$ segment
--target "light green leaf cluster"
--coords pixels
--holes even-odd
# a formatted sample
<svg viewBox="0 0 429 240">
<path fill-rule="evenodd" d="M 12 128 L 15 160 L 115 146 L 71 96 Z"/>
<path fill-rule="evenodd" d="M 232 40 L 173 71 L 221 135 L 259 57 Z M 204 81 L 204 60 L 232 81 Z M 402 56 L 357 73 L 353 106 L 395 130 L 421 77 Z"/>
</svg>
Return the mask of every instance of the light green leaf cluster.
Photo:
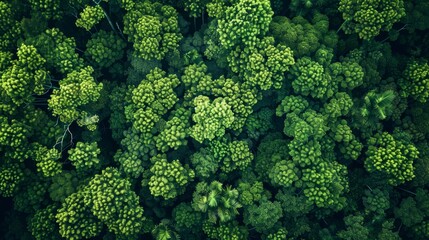
<svg viewBox="0 0 429 240">
<path fill-rule="evenodd" d="M 352 99 L 347 93 L 343 92 L 337 92 L 328 102 L 324 104 L 324 109 L 321 111 L 323 112 L 328 116 L 333 119 L 335 119 L 342 116 L 346 116 L 349 112 L 350 110 L 353 106 L 353 101 Z"/>
<path fill-rule="evenodd" d="M 337 162 L 330 162 L 324 161 L 310 167 L 302 170 L 302 180 L 304 183 L 304 194 L 308 199 L 308 201 L 313 202 L 316 206 L 324 208 L 342 209 L 344 207 L 346 199 L 342 194 L 348 190 L 347 168 Z"/>
<path fill-rule="evenodd" d="M 1 75 L 1 82 L 0 86 L 2 89 L 16 105 L 21 105 L 32 100 L 32 94 L 34 93 L 40 95 L 44 93 L 47 86 L 48 73 L 45 69 L 45 59 L 39 54 L 34 46 L 30 45 L 22 44 L 17 51 L 18 60 L 14 61 L 13 62 L 12 66 L 5 70 Z"/>
<path fill-rule="evenodd" d="M 398 22 L 401 18 L 405 16 L 404 1 L 402 0 L 360 0 L 356 1 L 352 0 L 341 0 L 338 9 L 342 14 L 344 21 L 342 27 L 346 34 L 357 33 L 361 39 L 368 40 L 380 34 L 380 31 L 389 31 L 392 27 L 394 23 Z"/>
<path fill-rule="evenodd" d="M 243 171 L 250 165 L 252 161 L 254 156 L 253 155 L 249 148 L 248 143 L 245 141 L 233 141 L 228 144 L 227 148 L 227 153 L 221 162 L 222 162 L 221 169 L 223 171 L 227 173 L 237 169 Z"/>
<path fill-rule="evenodd" d="M 258 202 L 265 197 L 264 192 L 264 187 L 262 182 L 255 182 L 251 184 L 247 182 L 240 182 L 238 185 L 237 189 L 239 193 L 239 200 L 242 205 L 247 206 L 254 204 L 256 202 Z"/>
<path fill-rule="evenodd" d="M 244 48 L 238 47 L 232 50 L 227 59 L 231 70 L 244 78 L 244 83 L 252 87 L 259 87 L 263 90 L 268 90 L 272 87 L 277 89 L 281 88 L 284 79 L 284 75 L 295 62 L 291 49 L 283 45 L 275 45 L 274 37 L 266 37 L 260 40 L 256 38 L 256 46 L 245 46 Z"/>
<path fill-rule="evenodd" d="M 350 143 L 350 141 L 355 140 L 355 136 L 354 136 L 351 128 L 347 125 L 347 121 L 345 120 L 341 120 L 338 124 L 332 127 L 331 128 L 331 132 L 333 136 L 333 139 L 337 142 L 344 142 L 346 145 Z"/>
<path fill-rule="evenodd" d="M 101 152 L 101 151 L 98 147 L 97 142 L 88 143 L 82 142 L 78 142 L 75 148 L 68 150 L 69 156 L 68 158 L 76 168 L 77 172 L 84 172 L 99 168 L 100 164 L 100 160 L 98 156 Z"/>
<path fill-rule="evenodd" d="M 424 103 L 429 99 L 429 65 L 426 60 L 421 60 L 419 61 L 415 60 L 408 63 L 406 68 L 403 74 L 403 77 L 400 82 L 399 81 L 402 90 L 401 93 L 402 96 L 407 97 L 409 96 L 418 101 Z"/>
<path fill-rule="evenodd" d="M 378 133 L 369 139 L 368 144 L 368 149 L 366 153 L 367 157 L 365 160 L 365 167 L 369 172 L 373 172 L 377 171 L 386 175 L 388 183 L 394 186 L 401 184 L 414 178 L 414 168 L 413 164 L 414 160 L 418 158 L 419 152 L 413 144 L 409 143 L 405 143 L 399 140 L 396 140 L 390 133 L 384 132 L 381 134 Z"/>
<path fill-rule="evenodd" d="M 5 162 L 10 162 L 11 160 L 14 162 L 22 162 L 29 157 L 30 153 L 30 149 L 28 145 L 28 136 L 30 135 L 27 127 L 24 123 L 20 122 L 15 119 L 9 121 L 6 117 L 0 116 L 0 146 L 4 152 L 5 159 L 4 157 Z"/>
<path fill-rule="evenodd" d="M 58 150 L 54 148 L 50 149 L 46 147 L 39 144 L 35 144 L 34 147 L 34 151 L 33 155 L 36 162 L 37 171 L 42 173 L 44 177 L 52 177 L 62 172 L 62 165 L 59 161 L 61 158 L 61 154 Z"/>
<path fill-rule="evenodd" d="M 276 111 L 276 115 L 279 117 L 284 115 L 285 114 L 293 113 L 298 114 L 302 113 L 305 110 L 309 107 L 309 104 L 307 100 L 301 96 L 289 95 L 282 100 L 280 105 L 277 106 Z"/>
<path fill-rule="evenodd" d="M 214 96 L 224 98 L 222 99 L 226 101 L 227 105 L 231 106 L 231 109 L 234 115 L 234 120 L 230 128 L 235 131 L 241 131 L 248 117 L 253 111 L 253 107 L 257 102 L 257 93 L 256 89 L 238 81 L 236 78 L 233 79 L 222 76 L 215 80 L 215 84 L 211 91 Z"/>
<path fill-rule="evenodd" d="M 61 8 L 61 0 L 28 0 L 31 5 L 32 10 L 36 13 L 41 13 L 41 15 L 47 19 L 61 19 L 62 17 L 62 13 L 63 13 Z"/>
<path fill-rule="evenodd" d="M 180 82 L 176 75 L 172 74 L 167 75 L 164 71 L 158 68 L 154 68 L 136 88 L 132 90 L 131 105 L 127 106 L 125 110 L 127 121 L 133 121 L 134 128 L 143 133 L 147 133 L 151 132 L 155 125 L 165 113 L 173 107 L 178 100 L 174 88 L 178 86 Z"/>
<path fill-rule="evenodd" d="M 160 132 L 160 134 L 155 137 L 155 141 L 157 149 L 162 152 L 165 152 L 171 149 L 177 150 L 180 146 L 185 146 L 187 143 L 186 137 L 189 135 L 188 130 L 190 126 L 189 121 L 191 115 L 191 111 L 187 110 L 184 108 L 179 108 L 172 113 L 172 119 L 168 120 L 163 128 Z"/>
<path fill-rule="evenodd" d="M 114 160 L 120 163 L 120 170 L 128 176 L 131 176 L 136 178 L 143 172 L 143 168 L 149 159 L 148 153 L 150 153 L 155 147 L 153 136 L 151 133 L 141 133 L 133 128 L 124 131 L 124 137 L 121 143 L 124 149 L 123 150 L 118 150 L 114 157 Z"/>
<path fill-rule="evenodd" d="M 170 199 L 175 198 L 179 195 L 183 193 L 186 187 L 193 179 L 195 175 L 194 171 L 187 166 L 188 165 L 182 166 L 179 160 L 175 160 L 170 163 L 166 159 L 162 159 L 156 161 L 154 165 L 150 168 L 150 172 L 154 175 L 150 177 L 149 184 L 149 188 L 153 196 L 161 196 L 165 199 Z"/>
<path fill-rule="evenodd" d="M 234 120 L 234 114 L 231 109 L 231 107 L 224 98 L 217 98 L 211 102 L 209 97 L 201 95 L 194 99 L 193 103 L 195 107 L 195 112 L 192 116 L 192 119 L 196 124 L 192 126 L 190 132 L 190 136 L 196 140 L 201 143 L 205 140 L 212 140 L 216 137 L 224 136 L 226 129 L 230 128 Z"/>
<path fill-rule="evenodd" d="M 343 61 L 341 62 L 336 62 L 332 64 L 329 67 L 329 71 L 330 69 L 332 75 L 336 78 L 338 83 L 341 88 L 346 89 L 352 90 L 357 87 L 363 84 L 364 78 L 365 73 L 362 67 L 358 62 L 354 61 Z"/>
<path fill-rule="evenodd" d="M 124 17 L 124 33 L 128 35 L 129 41 L 134 43 L 135 54 L 140 57 L 147 60 L 155 59 L 160 60 L 164 58 L 169 53 L 173 53 L 177 51 L 182 36 L 179 31 L 178 20 L 178 13 L 173 7 L 156 2 L 155 4 L 148 1 L 144 1 L 138 3 L 132 4 L 133 7 L 127 9 L 127 12 Z"/>
<path fill-rule="evenodd" d="M 329 130 L 326 119 L 325 119 L 324 115 L 320 114 L 313 110 L 308 110 L 303 113 L 299 115 L 293 113 L 287 114 L 285 121 L 284 133 L 288 136 L 294 137 L 294 141 L 301 142 L 306 142 L 313 139 L 318 140 L 325 136 L 327 131 Z"/>
<path fill-rule="evenodd" d="M 24 176 L 23 170 L 21 169 L 19 165 L 14 164 L 12 165 L 4 165 L 0 167 L 0 194 L 4 197 L 9 197 L 13 196 L 16 192 L 21 181 L 23 180 Z"/>
<path fill-rule="evenodd" d="M 88 31 L 101 21 L 104 17 L 104 11 L 100 5 L 92 6 L 87 5 L 80 14 L 79 18 L 76 21 L 76 26 L 79 27 L 86 29 Z"/>
<path fill-rule="evenodd" d="M 355 137 L 356 138 L 352 138 L 352 140 L 347 143 L 343 144 L 345 145 L 340 145 L 339 151 L 340 149 L 340 151 L 343 155 L 345 159 L 357 160 L 360 155 L 363 148 L 363 144 Z"/>
<path fill-rule="evenodd" d="M 79 71 L 83 66 L 83 60 L 75 51 L 76 47 L 76 43 L 73 37 L 69 37 L 71 38 L 66 37 L 64 33 L 57 28 L 51 28 L 33 38 L 26 39 L 25 44 L 32 45 L 37 48 L 43 58 L 46 59 L 46 64 L 48 68 L 59 72 L 63 74 L 68 74 L 74 71 Z"/>
<path fill-rule="evenodd" d="M 59 226 L 59 232 L 62 237 L 66 239 L 71 240 L 85 239 L 97 236 L 102 230 L 103 224 L 91 213 L 90 208 L 86 205 L 84 199 L 88 196 L 85 196 L 86 193 L 82 191 L 77 192 L 73 193 L 65 199 L 61 206 L 58 210 L 56 216 L 55 214 L 56 221 Z"/>
<path fill-rule="evenodd" d="M 219 25 L 218 30 L 220 42 L 224 48 L 231 49 L 235 46 L 242 44 L 246 46 L 255 46 L 257 37 L 263 36 L 268 30 L 272 15 L 274 14 L 271 8 L 269 0 L 240 0 L 234 5 L 224 9 L 224 16 L 218 20 Z"/>
<path fill-rule="evenodd" d="M 16 50 L 16 44 L 17 40 L 22 32 L 21 25 L 19 21 L 15 20 L 15 15 L 14 6 L 9 2 L 1 1 L 0 4 L 0 50 L 5 51 L 12 50 Z"/>
<path fill-rule="evenodd" d="M 78 71 L 74 71 L 68 74 L 66 78 L 59 81 L 60 89 L 54 89 L 48 102 L 48 106 L 52 111 L 52 115 L 60 117 L 61 122 L 70 123 L 80 118 L 84 119 L 88 117 L 89 113 L 84 110 L 85 105 L 96 102 L 100 98 L 100 93 L 103 87 L 103 83 L 97 83 L 92 75 L 94 70 L 93 68 L 88 66 Z M 92 122 L 88 127 L 89 129 L 93 128 L 96 122 Z"/>
<path fill-rule="evenodd" d="M 189 12 L 189 15 L 194 18 L 198 17 L 203 14 L 204 14 L 204 9 L 207 3 L 208 3 L 212 0 L 185 0 L 184 3 L 185 11 Z"/>
<path fill-rule="evenodd" d="M 277 232 L 269 234 L 266 239 L 269 240 L 282 240 L 287 239 L 287 237 L 288 231 L 284 228 L 280 228 Z"/>
<path fill-rule="evenodd" d="M 269 172 L 269 176 L 271 180 L 273 185 L 279 185 L 283 187 L 287 187 L 291 186 L 293 182 L 298 180 L 299 178 L 298 176 L 299 172 L 298 168 L 296 168 L 294 163 L 293 162 L 293 161 L 282 160 L 277 162 Z"/>
<path fill-rule="evenodd" d="M 204 95 L 208 96 L 211 92 L 211 91 L 214 86 L 214 81 L 209 73 L 207 75 L 207 66 L 203 63 L 198 64 L 193 64 L 188 66 L 184 69 L 184 73 L 181 78 L 182 83 L 186 86 L 186 91 L 184 96 L 185 100 L 190 101 L 194 98 L 200 95 Z"/>
<path fill-rule="evenodd" d="M 139 204 L 139 198 L 135 192 L 131 189 L 131 184 L 128 179 L 123 179 L 117 169 L 109 167 L 104 169 L 101 174 L 97 174 L 87 185 L 84 190 L 84 204 L 92 213 L 96 217 L 108 227 L 109 231 L 118 235 L 131 236 L 140 233 L 144 219 L 143 214 L 143 209 Z"/>
<path fill-rule="evenodd" d="M 307 57 L 304 57 L 297 60 L 296 64 L 291 68 L 289 77 L 292 81 L 292 86 L 295 93 L 300 94 L 304 96 L 311 96 L 315 98 L 323 98 L 330 94 L 328 91 L 328 85 L 331 80 L 330 76 L 325 70 L 323 66 Z"/>
</svg>

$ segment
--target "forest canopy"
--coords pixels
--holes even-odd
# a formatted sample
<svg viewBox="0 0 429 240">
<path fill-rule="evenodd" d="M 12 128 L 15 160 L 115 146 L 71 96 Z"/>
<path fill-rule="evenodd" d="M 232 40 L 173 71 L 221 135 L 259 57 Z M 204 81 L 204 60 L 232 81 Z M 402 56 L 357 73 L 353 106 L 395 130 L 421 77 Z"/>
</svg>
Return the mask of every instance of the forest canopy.
<svg viewBox="0 0 429 240">
<path fill-rule="evenodd" d="M 70 0 L 0 0 L 0 200 L 1 208 L 0 239 L 73 240 L 85 239 L 124 240 L 142 239 L 285 240 L 298 239 L 365 240 L 429 239 L 429 36 L 429 1 L 416 0 Z"/>
</svg>

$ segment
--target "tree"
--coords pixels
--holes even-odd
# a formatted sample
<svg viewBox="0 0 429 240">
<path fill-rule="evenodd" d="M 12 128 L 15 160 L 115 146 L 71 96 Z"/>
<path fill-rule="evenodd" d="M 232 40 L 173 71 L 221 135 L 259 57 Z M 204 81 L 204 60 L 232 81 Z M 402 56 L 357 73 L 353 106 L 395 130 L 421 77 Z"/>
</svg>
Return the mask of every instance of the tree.
<svg viewBox="0 0 429 240">
<path fill-rule="evenodd" d="M 395 22 L 398 22 L 401 18 L 405 16 L 404 1 L 400 0 L 388 1 L 384 0 L 380 1 L 366 0 L 360 0 L 356 2 L 352 0 L 341 0 L 338 9 L 342 14 L 344 21 L 342 28 L 347 34 L 356 33 L 363 39 L 368 40 L 378 35 L 382 31 L 389 31 Z"/>
</svg>

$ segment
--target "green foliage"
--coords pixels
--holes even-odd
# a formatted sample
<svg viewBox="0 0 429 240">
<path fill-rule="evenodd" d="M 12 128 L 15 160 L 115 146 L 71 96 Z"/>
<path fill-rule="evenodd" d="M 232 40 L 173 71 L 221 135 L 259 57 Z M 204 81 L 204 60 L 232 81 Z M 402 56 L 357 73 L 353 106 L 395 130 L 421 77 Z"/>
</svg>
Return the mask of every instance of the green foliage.
<svg viewBox="0 0 429 240">
<path fill-rule="evenodd" d="M 274 46 L 274 38 L 270 37 L 266 37 L 261 40 L 256 40 L 257 42 L 256 47 L 253 46 L 242 49 L 238 46 L 228 57 L 229 66 L 232 71 L 244 77 L 245 83 L 251 86 L 258 86 L 263 90 L 267 90 L 273 87 L 277 89 L 281 88 L 284 77 L 284 75 L 295 62 L 293 58 L 293 54 L 290 48 L 283 45 Z"/>
<path fill-rule="evenodd" d="M 183 166 L 178 160 L 174 160 L 170 163 L 165 159 L 157 159 L 154 165 L 150 168 L 150 172 L 154 175 L 150 177 L 149 184 L 148 182 L 150 191 L 153 196 L 161 196 L 166 199 L 175 198 L 179 195 L 183 193 L 185 189 L 187 184 L 192 181 L 195 175 L 194 171 L 187 166 L 188 165 Z"/>
<path fill-rule="evenodd" d="M 101 222 L 92 214 L 89 207 L 84 204 L 85 193 L 81 191 L 73 193 L 65 199 L 58 211 L 56 215 L 56 221 L 59 226 L 59 232 L 62 237 L 68 239 L 80 239 L 93 237 L 98 235 L 101 231 L 103 226 Z"/>
<path fill-rule="evenodd" d="M 167 54 L 176 53 L 179 41 L 181 40 L 182 36 L 179 32 L 178 19 L 178 13 L 173 7 L 159 3 L 151 3 L 148 1 L 144 1 L 139 3 L 133 4 L 133 7 L 127 8 L 127 12 L 124 18 L 124 33 L 128 35 L 128 40 L 134 43 L 135 54 L 140 57 L 147 60 L 155 59 L 160 60 L 167 56 Z"/>
<path fill-rule="evenodd" d="M 96 142 L 89 143 L 79 142 L 78 141 L 75 148 L 68 151 L 69 155 L 68 159 L 69 159 L 76 168 L 77 173 L 82 172 L 89 171 L 93 169 L 98 169 L 100 165 L 100 161 L 98 156 L 101 152 L 101 151 L 98 147 Z"/>
<path fill-rule="evenodd" d="M 76 26 L 79 27 L 83 28 L 88 31 L 101 21 L 104 17 L 104 11 L 100 5 L 95 5 L 97 6 L 86 6 L 80 14 L 79 18 L 76 21 Z"/>
<path fill-rule="evenodd" d="M 27 102 L 31 102 L 32 94 L 43 95 L 47 84 L 48 75 L 47 77 L 48 72 L 44 69 L 45 59 L 37 52 L 36 48 L 31 45 L 22 44 L 19 48 L 17 54 L 19 60 L 13 61 L 13 65 L 4 71 L 1 77 L 1 83 L 0 87 L 15 104 L 20 105 Z"/>
<path fill-rule="evenodd" d="M 276 115 L 280 117 L 281 116 L 285 114 L 292 113 L 299 114 L 303 112 L 309 105 L 308 101 L 306 100 L 302 97 L 301 96 L 289 95 L 284 98 L 281 103 L 276 109 Z"/>
<path fill-rule="evenodd" d="M 298 180 L 299 179 L 298 174 L 299 173 L 298 168 L 296 168 L 294 163 L 291 161 L 283 160 L 278 162 L 277 162 L 269 172 L 269 176 L 272 181 L 273 185 L 279 185 L 283 187 L 287 187 L 292 185 L 293 182 Z"/>
<path fill-rule="evenodd" d="M 402 88 L 401 95 L 407 97 L 409 96 L 416 100 L 420 102 L 425 103 L 429 97 L 428 91 L 429 77 L 429 64 L 424 60 L 419 61 L 412 61 L 408 63 L 406 68 L 403 74 L 403 77 L 400 82 L 401 90 Z"/>
<path fill-rule="evenodd" d="M 198 177 L 203 179 L 208 178 L 214 174 L 218 169 L 219 168 L 219 164 L 218 159 L 216 159 L 209 149 L 203 148 L 201 148 L 200 151 L 195 153 L 191 155 L 190 159 L 195 171 L 195 175 Z"/>
<path fill-rule="evenodd" d="M 288 232 L 285 228 L 280 228 L 277 232 L 269 234 L 266 239 L 269 240 L 282 240 L 286 239 Z"/>
<path fill-rule="evenodd" d="M 45 30 L 43 33 L 32 38 L 27 39 L 26 43 L 34 46 L 40 53 L 43 58 L 46 59 L 46 64 L 49 69 L 54 69 L 59 72 L 63 74 L 68 74 L 74 71 L 80 70 L 83 66 L 83 61 L 75 51 L 76 47 L 76 43 L 74 38 L 70 38 L 66 37 L 64 33 L 59 29 L 55 28 Z"/>
<path fill-rule="evenodd" d="M 249 137 L 253 139 L 257 139 L 262 136 L 266 134 L 271 128 L 272 130 L 273 120 L 273 116 L 277 113 L 273 110 L 268 108 L 263 108 L 256 112 L 248 116 L 245 126 L 246 131 Z"/>
<path fill-rule="evenodd" d="M 42 172 L 43 176 L 48 177 L 52 177 L 62 172 L 62 164 L 58 161 L 61 157 L 61 156 L 60 152 L 56 149 L 55 148 L 49 149 L 47 147 L 40 145 L 35 145 L 34 148 L 34 158 L 36 162 L 37 171 Z"/>
<path fill-rule="evenodd" d="M 367 239 L 388 240 L 429 238 L 429 143 L 428 65 L 429 17 L 427 1 L 401 0 L 202 0 L 121 0 L 117 1 L 97 0 L 0 0 L 0 188 L 1 204 L 0 239 L 218 239 L 222 240 L 255 239 Z"/>
<path fill-rule="evenodd" d="M 1 166 L 0 171 L 0 192 L 3 197 L 10 197 L 14 195 L 20 182 L 23 180 L 24 174 L 22 170 L 19 166 L 19 165 L 14 164 L 12 165 L 7 165 Z"/>
<path fill-rule="evenodd" d="M 186 138 L 189 134 L 189 119 L 191 115 L 191 112 L 186 110 L 183 108 L 179 108 L 172 114 L 172 118 L 167 121 L 163 127 L 159 135 L 155 137 L 155 143 L 158 150 L 162 152 L 167 152 L 170 148 L 176 150 L 181 146 L 188 144 Z"/>
<path fill-rule="evenodd" d="M 74 71 L 67 75 L 67 77 L 59 81 L 60 87 L 59 89 L 54 89 L 48 102 L 48 106 L 52 111 L 54 116 L 58 116 L 63 123 L 70 123 L 76 120 L 81 120 L 77 122 L 81 126 L 85 126 L 91 130 L 95 130 L 98 119 L 97 115 L 90 115 L 91 113 L 84 110 L 85 105 L 96 102 L 100 96 L 100 92 L 103 87 L 102 83 L 97 83 L 92 75 L 93 71 L 93 67 L 87 67 L 78 71 Z M 91 119 L 95 117 L 92 121 Z"/>
<path fill-rule="evenodd" d="M 185 11 L 188 11 L 190 16 L 194 18 L 198 17 L 203 14 L 204 14 L 204 10 L 205 6 L 211 0 L 185 0 L 183 4 L 185 7 Z"/>
<path fill-rule="evenodd" d="M 238 45 L 243 44 L 247 46 L 255 46 L 256 42 L 256 38 L 263 35 L 268 31 L 270 20 L 273 14 L 268 0 L 259 0 L 255 1 L 247 0 L 241 0 L 232 6 L 223 9 L 222 17 L 219 20 L 218 30 L 220 43 L 227 49 L 230 49 Z"/>
<path fill-rule="evenodd" d="M 128 121 L 133 121 L 133 125 L 135 129 L 143 133 L 151 132 L 156 123 L 160 120 L 160 117 L 166 113 L 170 109 L 171 109 L 178 100 L 174 88 L 180 83 L 178 78 L 173 74 L 167 75 L 165 72 L 158 68 L 154 68 L 138 86 L 132 90 L 131 105 L 125 107 L 125 115 Z"/>
<path fill-rule="evenodd" d="M 41 13 L 42 16 L 47 19 L 58 19 L 62 18 L 62 14 L 63 14 L 62 10 L 60 9 L 61 5 L 61 1 L 59 0 L 29 0 L 29 2 L 34 13 Z"/>
<path fill-rule="evenodd" d="M 62 202 L 70 195 L 76 191 L 76 188 L 79 182 L 75 172 L 73 172 L 63 171 L 63 172 L 57 175 L 52 178 L 52 183 L 49 187 L 48 189 L 50 198 L 54 201 L 61 202 Z"/>
<path fill-rule="evenodd" d="M 43 209 L 38 210 L 32 217 L 29 221 L 29 230 L 34 238 L 37 240 L 45 240 L 43 239 L 52 240 L 59 239 L 60 237 L 58 232 L 58 228 L 55 221 L 55 213 L 57 209 L 56 205 L 51 205 Z"/>
<path fill-rule="evenodd" d="M 239 193 L 239 199 L 241 204 L 245 206 L 248 206 L 253 204 L 256 202 L 260 201 L 264 196 L 264 192 L 263 183 L 261 182 L 256 182 L 252 184 L 251 184 L 247 182 L 240 182 L 237 188 L 237 189 Z"/>
<path fill-rule="evenodd" d="M 340 239 L 353 240 L 361 239 L 365 239 L 369 237 L 369 231 L 367 227 L 363 226 L 363 220 L 364 220 L 363 216 L 357 215 L 350 215 L 346 217 L 345 216 L 344 221 L 346 225 L 346 230 L 342 230 L 337 233 L 339 234 L 337 234 Z"/>
<path fill-rule="evenodd" d="M 384 215 L 386 210 L 389 209 L 390 205 L 389 198 L 389 193 L 385 190 L 383 191 L 379 189 L 376 189 L 372 190 L 365 190 L 365 197 L 363 197 L 363 203 L 367 212 L 371 213 L 372 212 L 379 215 Z"/>
<path fill-rule="evenodd" d="M 301 16 L 297 16 L 291 19 L 284 16 L 275 16 L 270 24 L 270 30 L 277 42 L 290 47 L 296 57 L 309 56 L 318 50 L 321 46 L 325 46 L 329 48 L 334 48 L 338 42 L 338 38 L 336 32 L 329 29 L 329 21 L 328 17 L 319 13 L 315 13 L 310 22 Z"/>
<path fill-rule="evenodd" d="M 261 232 L 266 232 L 270 230 L 277 222 L 282 216 L 282 210 L 281 206 L 279 202 L 273 202 L 265 200 L 266 201 L 261 201 L 260 205 L 252 205 L 246 208 L 244 214 L 244 222 L 254 227 L 256 231 Z"/>
<path fill-rule="evenodd" d="M 161 220 L 161 223 L 154 227 L 153 231 L 152 229 L 152 234 L 154 238 L 158 240 L 169 239 L 180 239 L 180 236 L 175 232 L 171 229 L 171 224 L 170 220 L 166 219 Z"/>
<path fill-rule="evenodd" d="M 248 144 L 244 141 L 233 141 L 228 144 L 225 157 L 223 158 L 221 168 L 225 172 L 230 172 L 236 169 L 242 170 L 243 171 L 249 166 L 253 159 L 253 155 L 250 151 Z M 214 150 L 214 156 L 219 155 L 219 151 L 215 145 Z"/>
<path fill-rule="evenodd" d="M 198 227 L 201 227 L 202 223 L 202 216 L 200 212 L 196 212 L 192 207 L 191 204 L 182 202 L 174 208 L 172 213 L 175 224 L 177 230 L 182 231 L 188 230 L 193 231 L 197 230 L 194 228 Z"/>
<path fill-rule="evenodd" d="M 143 214 L 143 208 L 139 204 L 139 198 L 131 188 L 131 184 L 127 179 L 123 179 L 117 169 L 113 168 L 106 168 L 92 179 L 84 189 L 84 204 L 92 213 L 96 217 L 108 227 L 109 231 L 119 235 L 131 236 L 140 233 L 144 219 Z M 93 230 L 94 232 L 95 225 L 94 224 Z"/>
<path fill-rule="evenodd" d="M 213 239 L 224 240 L 231 240 L 235 239 L 239 240 L 243 240 L 248 238 L 248 233 L 247 229 L 241 226 L 239 226 L 237 222 L 233 221 L 234 222 L 221 223 L 217 226 L 210 222 L 205 222 L 203 226 L 203 230 L 206 234 L 209 237 Z"/>
<path fill-rule="evenodd" d="M 91 39 L 87 42 L 86 47 L 85 55 L 91 59 L 95 63 L 93 64 L 103 68 L 107 68 L 117 61 L 123 58 L 124 50 L 125 46 L 126 48 L 126 43 L 117 35 L 111 32 L 107 32 L 101 29 L 100 31 L 92 35 Z"/>
<path fill-rule="evenodd" d="M 195 192 L 193 194 L 193 199 L 192 206 L 196 211 L 205 213 L 209 222 L 213 223 L 220 222 L 226 222 L 234 218 L 234 216 L 238 214 L 238 208 L 241 208 L 241 205 L 238 200 L 239 194 L 238 190 L 232 188 L 228 185 L 225 189 L 219 181 L 214 181 L 209 184 L 205 182 L 200 182 L 197 184 Z"/>
<path fill-rule="evenodd" d="M 361 39 L 368 40 L 380 34 L 380 31 L 389 31 L 395 22 L 398 22 L 401 18 L 405 16 L 404 1 L 402 0 L 396 0 L 392 1 L 384 0 L 377 1 L 371 0 L 361 0 L 357 1 L 349 0 L 341 0 L 338 9 L 342 14 L 344 21 L 342 27 L 346 34 L 357 33 Z"/>
<path fill-rule="evenodd" d="M 344 116 L 348 114 L 353 105 L 353 101 L 350 96 L 346 93 L 342 92 L 338 92 L 328 101 L 324 106 L 324 110 L 325 114 L 329 116 L 331 118 L 335 119 L 339 117 Z"/>
<path fill-rule="evenodd" d="M 329 76 L 325 71 L 322 65 L 316 62 L 311 60 L 310 58 L 305 57 L 298 59 L 296 64 L 292 67 L 291 72 L 290 79 L 293 79 L 292 84 L 293 89 L 295 93 L 300 94 L 304 96 L 308 96 L 310 95 L 315 98 L 323 98 L 330 95 L 328 91 L 328 85 L 331 80 Z"/>
<path fill-rule="evenodd" d="M 219 137 L 225 134 L 225 130 L 231 126 L 234 120 L 234 115 L 229 104 L 228 104 L 224 98 L 217 98 L 212 101 L 206 96 L 200 95 L 194 99 L 193 103 L 195 107 L 195 112 L 192 116 L 192 119 L 196 124 L 192 126 L 190 132 L 190 136 L 199 142 L 203 142 L 206 138 L 208 140 L 212 140 L 216 137 Z"/>
<path fill-rule="evenodd" d="M 396 140 L 393 136 L 386 132 L 381 134 L 377 134 L 369 140 L 368 144 L 369 144 L 368 150 L 366 154 L 365 167 L 370 173 L 376 171 L 387 175 L 387 179 L 388 183 L 394 186 L 411 180 L 415 177 L 414 172 L 413 161 L 417 158 L 419 153 L 416 147 L 412 144 L 405 143 L 399 140 Z"/>
</svg>

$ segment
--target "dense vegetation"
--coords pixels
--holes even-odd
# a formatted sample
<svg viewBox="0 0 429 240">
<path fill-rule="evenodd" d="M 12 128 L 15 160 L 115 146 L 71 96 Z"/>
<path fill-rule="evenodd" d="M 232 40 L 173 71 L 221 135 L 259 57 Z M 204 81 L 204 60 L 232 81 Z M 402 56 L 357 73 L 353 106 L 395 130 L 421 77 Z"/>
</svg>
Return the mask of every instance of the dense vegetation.
<svg viewBox="0 0 429 240">
<path fill-rule="evenodd" d="M 61 0 L 0 0 L 0 165 L 1 239 L 106 239 L 271 239 L 360 239 L 429 239 L 429 2 L 420 0 Z"/>
</svg>

